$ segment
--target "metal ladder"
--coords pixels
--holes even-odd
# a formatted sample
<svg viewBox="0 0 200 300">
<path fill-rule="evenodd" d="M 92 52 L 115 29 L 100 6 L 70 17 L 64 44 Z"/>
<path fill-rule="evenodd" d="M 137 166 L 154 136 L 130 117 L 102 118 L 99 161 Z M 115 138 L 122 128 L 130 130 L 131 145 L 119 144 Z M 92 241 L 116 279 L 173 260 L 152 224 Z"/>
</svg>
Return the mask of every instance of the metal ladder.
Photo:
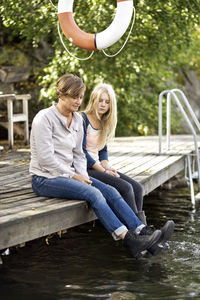
<svg viewBox="0 0 200 300">
<path fill-rule="evenodd" d="M 195 197 L 194 190 L 194 186 L 193 181 L 195 178 L 198 182 L 198 193 L 200 190 L 200 156 L 199 152 L 197 139 L 198 139 L 196 131 L 191 121 L 192 120 L 195 124 L 200 133 L 200 124 L 195 114 L 184 93 L 179 89 L 173 89 L 171 90 L 165 90 L 160 93 L 159 98 L 159 122 L 158 126 L 159 144 L 159 154 L 162 154 L 162 109 L 163 97 L 166 96 L 167 98 L 166 122 L 166 146 L 167 150 L 170 150 L 170 144 L 171 122 L 171 100 L 175 101 L 183 116 L 192 134 L 194 139 L 195 153 L 193 154 L 186 154 L 185 169 L 185 178 L 189 181 L 191 198 L 192 206 L 195 207 L 195 199 L 199 198 L 200 192 Z M 188 110 L 187 114 L 181 102 L 184 103 Z"/>
</svg>

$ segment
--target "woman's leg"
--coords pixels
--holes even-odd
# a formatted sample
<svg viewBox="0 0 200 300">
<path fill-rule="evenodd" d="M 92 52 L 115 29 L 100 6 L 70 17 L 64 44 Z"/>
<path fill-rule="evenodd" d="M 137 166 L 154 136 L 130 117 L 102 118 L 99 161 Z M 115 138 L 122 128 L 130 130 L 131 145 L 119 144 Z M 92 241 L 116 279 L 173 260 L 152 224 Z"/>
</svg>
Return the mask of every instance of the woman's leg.
<svg viewBox="0 0 200 300">
<path fill-rule="evenodd" d="M 142 223 L 135 214 L 116 189 L 111 186 L 107 184 L 105 184 L 98 180 L 91 177 L 92 185 L 99 189 L 114 213 L 121 221 L 124 225 L 125 223 L 128 228 L 129 229 L 136 228 L 141 225 L 142 225 Z"/>
<path fill-rule="evenodd" d="M 116 190 L 110 186 L 103 183 L 95 179 L 91 178 L 93 182 L 93 186 L 88 185 L 70 178 L 59 177 L 51 179 L 34 175 L 32 178 L 32 186 L 35 193 L 41 196 L 62 198 L 66 199 L 85 200 L 89 202 L 94 210 L 97 216 L 109 233 L 111 233 L 114 239 L 122 238 L 124 241 L 124 245 L 129 248 L 133 256 L 137 258 L 141 256 L 141 252 L 156 244 L 161 235 L 161 231 L 157 230 L 151 235 L 139 235 L 136 230 L 138 229 L 137 224 L 141 224 L 140 220 L 135 215 L 128 205 L 124 201 Z M 128 213 L 128 222 L 131 229 L 129 231 L 127 228 L 117 217 L 114 212 L 115 210 L 123 219 L 125 218 L 124 214 Z M 108 199 L 109 205 L 101 193 L 100 189 L 104 190 L 104 193 Z M 117 193 L 118 197 L 112 198 L 116 196 L 113 190 Z M 122 212 L 119 212 L 118 209 L 122 209 Z M 94 185 L 98 186 L 98 189 L 94 187 Z M 131 214 L 133 217 L 131 220 Z"/>
<path fill-rule="evenodd" d="M 154 231 L 152 235 L 147 238 L 147 234 L 144 240 L 141 239 L 142 235 L 140 235 L 141 230 L 146 227 L 137 217 L 130 207 L 124 200 L 116 189 L 109 185 L 105 184 L 100 181 L 90 177 L 93 186 L 97 187 L 99 189 L 114 213 L 122 222 L 122 223 L 127 225 L 128 231 L 123 237 L 124 245 L 128 247 L 131 251 L 132 255 L 135 257 L 140 257 L 142 251 L 148 249 L 152 246 L 157 245 L 156 243 L 160 239 L 162 232 L 159 230 Z M 155 252 L 154 248 L 151 250 Z M 115 239 L 114 235 L 113 236 Z"/>
<path fill-rule="evenodd" d="M 115 177 L 106 173 L 91 169 L 88 169 L 88 173 L 90 176 L 110 185 L 117 189 L 120 194 L 127 203 L 137 215 L 138 211 L 142 210 L 143 202 L 143 189 L 141 185 L 140 184 L 129 177 L 123 174 L 118 172 L 120 175 L 120 177 Z"/>
<path fill-rule="evenodd" d="M 134 214 L 133 219 L 128 222 L 129 228 L 126 227 L 126 222 L 122 223 L 122 222 L 117 216 L 114 211 L 108 204 L 98 187 L 99 185 L 103 191 L 105 186 L 108 191 L 108 186 L 95 179 L 95 185 L 91 186 L 76 180 L 69 178 L 59 177 L 50 179 L 34 175 L 32 179 L 32 186 L 35 193 L 41 196 L 51 197 L 55 197 L 74 200 L 86 200 L 91 206 L 99 219 L 108 231 L 110 233 L 115 237 L 118 236 L 130 228 L 135 229 L 142 224 Z M 119 199 L 115 199 L 117 203 Z M 121 219 L 125 220 L 125 216 Z M 129 215 L 127 219 L 130 219 Z M 121 200 L 125 203 L 123 199 Z M 117 207 L 117 204 L 114 206 Z M 121 209 L 121 206 L 118 207 Z"/>
</svg>

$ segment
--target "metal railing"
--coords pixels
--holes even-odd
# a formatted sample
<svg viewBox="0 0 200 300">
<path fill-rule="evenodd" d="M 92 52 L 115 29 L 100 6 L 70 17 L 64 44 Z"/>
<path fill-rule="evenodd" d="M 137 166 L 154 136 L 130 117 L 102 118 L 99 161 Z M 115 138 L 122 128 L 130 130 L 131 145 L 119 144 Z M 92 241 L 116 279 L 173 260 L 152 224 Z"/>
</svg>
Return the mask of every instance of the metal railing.
<svg viewBox="0 0 200 300">
<path fill-rule="evenodd" d="M 194 158 L 195 156 L 196 161 L 197 173 L 196 171 L 197 176 L 195 177 L 198 181 L 198 191 L 200 191 L 200 165 L 199 152 L 197 138 L 197 134 L 195 129 L 191 121 L 192 120 L 195 124 L 200 133 L 200 124 L 195 114 L 184 93 L 179 89 L 173 89 L 171 90 L 165 90 L 160 93 L 159 98 L 159 122 L 158 126 L 159 142 L 159 154 L 162 154 L 162 107 L 163 97 L 165 96 L 167 97 L 166 120 L 166 147 L 169 152 L 170 148 L 170 144 L 171 124 L 171 101 L 174 100 L 182 114 L 193 136 L 194 141 L 195 153 Z M 193 205 L 195 205 L 195 200 L 193 183 L 194 173 L 192 173 L 191 162 L 191 153 L 186 156 L 186 167 L 188 171 L 191 195 L 191 200 Z M 182 104 L 183 102 L 188 110 L 187 114 Z M 179 99 L 178 96 L 176 96 L 179 95 Z"/>
</svg>

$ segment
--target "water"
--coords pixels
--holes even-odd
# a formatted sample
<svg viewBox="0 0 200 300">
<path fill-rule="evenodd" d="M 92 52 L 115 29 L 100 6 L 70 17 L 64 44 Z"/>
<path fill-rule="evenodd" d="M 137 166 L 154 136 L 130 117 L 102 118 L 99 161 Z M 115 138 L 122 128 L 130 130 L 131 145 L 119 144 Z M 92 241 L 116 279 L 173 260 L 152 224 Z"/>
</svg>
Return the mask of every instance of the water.
<svg viewBox="0 0 200 300">
<path fill-rule="evenodd" d="M 130 257 L 125 248 L 123 248 L 120 242 L 114 242 L 101 225 L 97 221 L 94 229 L 91 223 L 69 231 L 60 239 L 57 235 L 49 240 L 49 245 L 45 245 L 45 239 L 41 239 L 26 244 L 26 247 L 11 250 L 11 254 L 3 257 L 4 264 L 0 269 L 0 300 L 7 300 L 19 299 L 24 300 L 91 300 L 95 299 L 112 300 L 147 300 L 165 299 L 169 300 L 200 299 L 200 218 L 198 204 L 195 212 L 191 209 L 188 188 L 181 188 L 170 191 L 157 191 L 145 198 L 145 208 L 148 218 L 148 223 L 160 227 L 168 219 L 173 218 L 176 224 L 176 229 L 170 244 L 170 249 L 155 257 L 147 259 L 136 260 Z"/>
</svg>

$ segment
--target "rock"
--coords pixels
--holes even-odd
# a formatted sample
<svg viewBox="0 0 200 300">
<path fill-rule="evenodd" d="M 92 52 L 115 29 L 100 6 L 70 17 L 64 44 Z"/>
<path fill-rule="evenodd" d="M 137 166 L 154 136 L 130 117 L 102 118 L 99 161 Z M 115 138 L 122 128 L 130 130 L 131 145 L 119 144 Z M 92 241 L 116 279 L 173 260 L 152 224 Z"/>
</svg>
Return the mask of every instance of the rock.
<svg viewBox="0 0 200 300">
<path fill-rule="evenodd" d="M 24 67 L 16 66 L 9 66 L 5 67 L 2 67 L 0 70 L 0 80 L 5 83 L 11 83 L 16 82 L 25 81 L 29 78 L 30 74 L 30 72 L 26 69 Z"/>
<path fill-rule="evenodd" d="M 183 176 L 181 175 L 177 175 L 175 176 L 166 182 L 162 184 L 160 188 L 162 188 L 160 189 L 170 190 L 174 188 L 179 188 L 186 187 L 188 186 L 188 182 L 186 178 Z"/>
</svg>

